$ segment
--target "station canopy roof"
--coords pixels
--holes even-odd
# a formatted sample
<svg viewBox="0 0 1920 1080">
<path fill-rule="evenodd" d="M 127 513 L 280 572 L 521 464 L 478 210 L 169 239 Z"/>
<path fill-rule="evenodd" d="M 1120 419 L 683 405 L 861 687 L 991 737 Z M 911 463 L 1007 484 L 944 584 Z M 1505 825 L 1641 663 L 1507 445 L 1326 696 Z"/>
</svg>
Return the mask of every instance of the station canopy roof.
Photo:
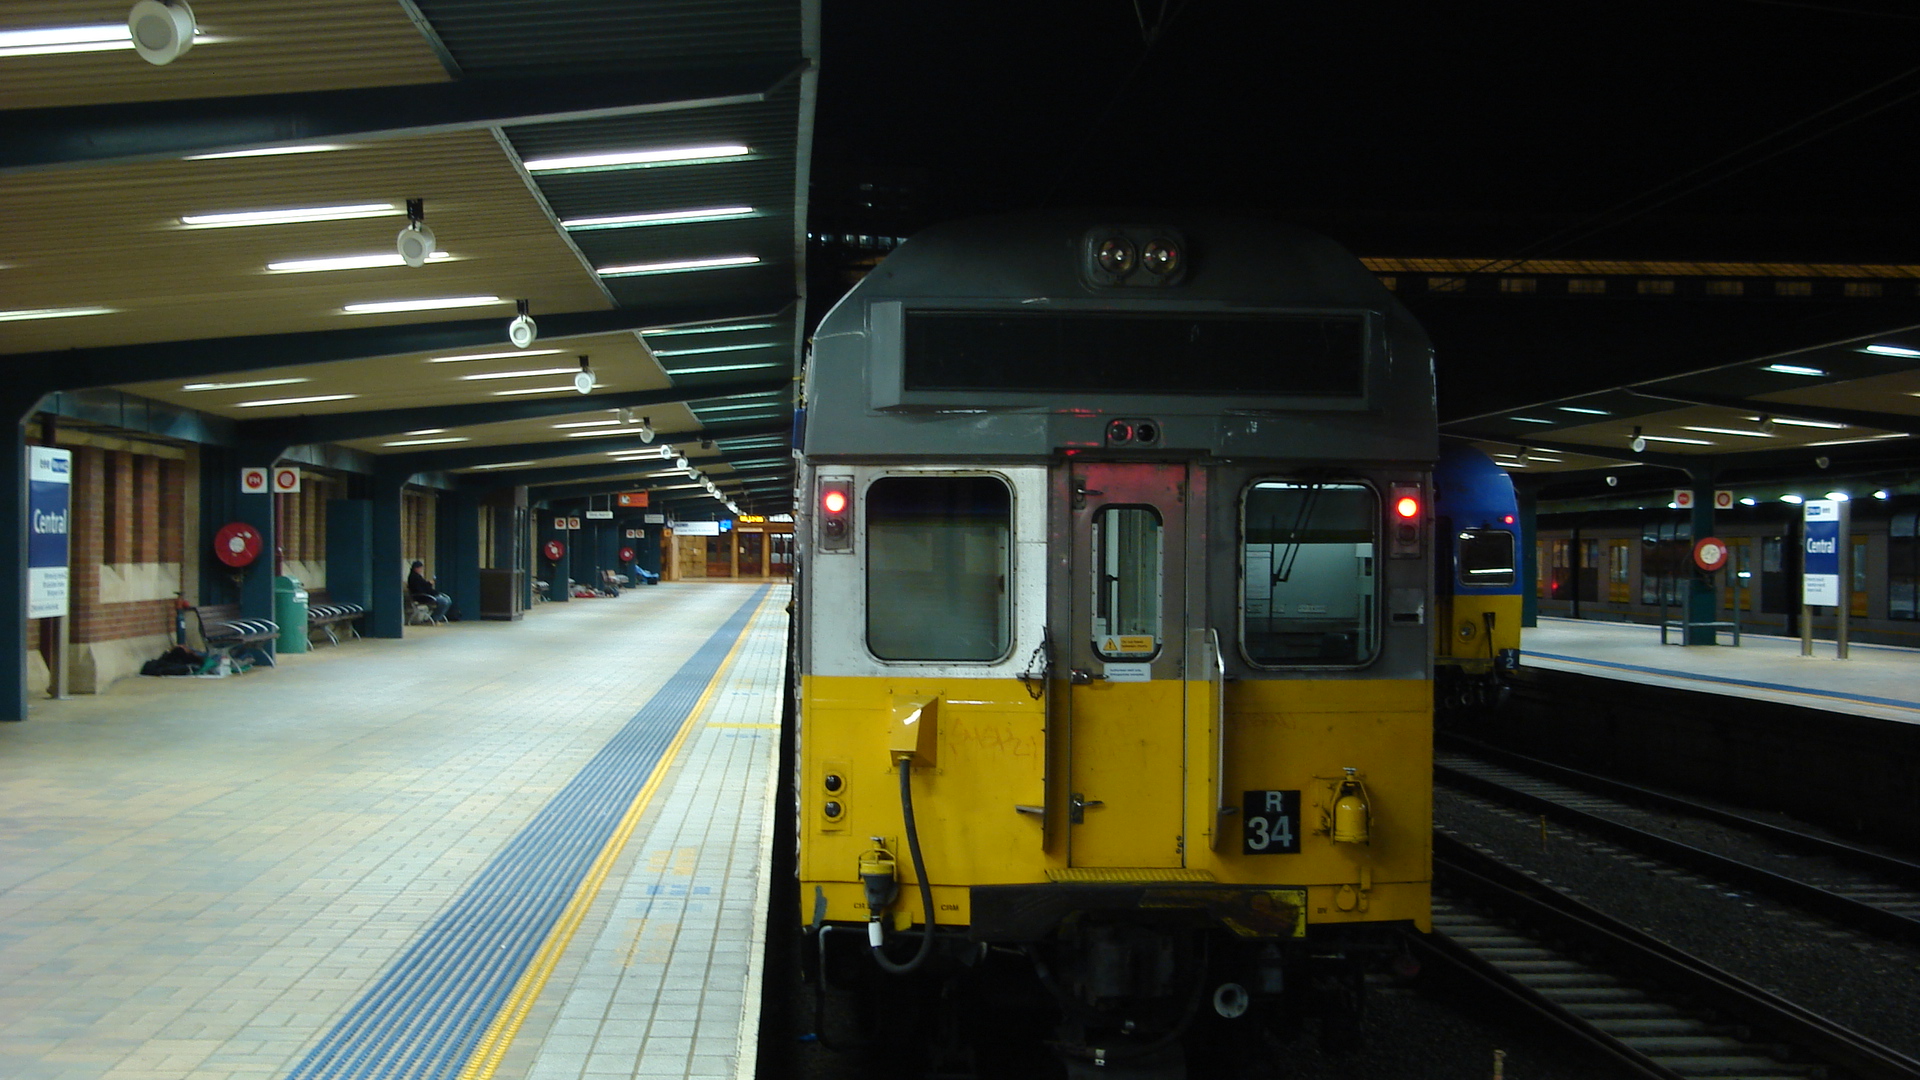
<svg viewBox="0 0 1920 1080">
<path fill-rule="evenodd" d="M 344 0 L 320 6 L 286 0 L 194 0 L 195 44 L 164 67 L 143 62 L 126 40 L 127 0 L 18 0 L 0 11 L 0 361 L 44 390 L 127 393 L 233 421 L 242 437 L 288 445 L 337 444 L 379 459 L 399 454 L 414 472 L 489 473 L 500 483 L 575 484 L 581 492 L 669 485 L 658 459 L 620 460 L 671 443 L 745 510 L 779 511 L 791 506 L 791 464 L 785 451 L 799 343 L 817 12 L 810 0 L 703 0 L 698 4 L 638 4 L 622 0 Z M 437 243 L 424 266 L 401 265 L 395 242 L 412 206 Z M 22 32 L 78 27 L 121 38 L 40 53 Z M 522 301 L 539 329 L 535 342 L 516 349 L 506 332 Z M 573 387 L 584 356 L 597 384 L 584 396 Z"/>
</svg>

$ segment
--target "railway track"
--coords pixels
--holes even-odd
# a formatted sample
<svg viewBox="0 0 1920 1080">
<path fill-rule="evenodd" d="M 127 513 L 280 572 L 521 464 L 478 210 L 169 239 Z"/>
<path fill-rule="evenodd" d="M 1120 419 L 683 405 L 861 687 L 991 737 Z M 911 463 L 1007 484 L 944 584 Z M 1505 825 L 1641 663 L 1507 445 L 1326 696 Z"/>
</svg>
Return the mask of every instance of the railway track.
<svg viewBox="0 0 1920 1080">
<path fill-rule="evenodd" d="M 1787 903 L 1873 935 L 1910 944 L 1920 943 L 1920 864 L 1668 795 L 1476 745 L 1470 753 L 1443 751 L 1436 755 L 1436 783 L 1562 823 L 1643 855 Z M 1712 829 L 1687 828 L 1693 843 L 1673 838 L 1673 817 L 1711 824 Z"/>
<path fill-rule="evenodd" d="M 1871 1080 L 1918 1080 L 1920 1063 L 1610 918 L 1439 832 L 1435 839 L 1434 936 L 1419 945 L 1429 962 L 1442 962 L 1530 1009 L 1611 1059 L 1627 1075 L 1662 1078 L 1739 1077 L 1748 1080 L 1784 1080 L 1840 1076 Z"/>
</svg>

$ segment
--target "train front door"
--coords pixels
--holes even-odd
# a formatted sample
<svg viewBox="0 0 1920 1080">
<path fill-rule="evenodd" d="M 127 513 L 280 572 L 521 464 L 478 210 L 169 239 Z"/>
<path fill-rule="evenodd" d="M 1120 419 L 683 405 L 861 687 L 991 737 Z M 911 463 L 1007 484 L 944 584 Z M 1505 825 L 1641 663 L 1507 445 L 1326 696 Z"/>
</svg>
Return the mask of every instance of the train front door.
<svg viewBox="0 0 1920 1080">
<path fill-rule="evenodd" d="M 1068 857 L 1073 867 L 1179 867 L 1184 864 L 1183 815 L 1185 724 L 1183 691 L 1187 577 L 1188 476 L 1182 463 L 1070 463 L 1067 506 L 1071 553 L 1068 645 Z"/>
</svg>

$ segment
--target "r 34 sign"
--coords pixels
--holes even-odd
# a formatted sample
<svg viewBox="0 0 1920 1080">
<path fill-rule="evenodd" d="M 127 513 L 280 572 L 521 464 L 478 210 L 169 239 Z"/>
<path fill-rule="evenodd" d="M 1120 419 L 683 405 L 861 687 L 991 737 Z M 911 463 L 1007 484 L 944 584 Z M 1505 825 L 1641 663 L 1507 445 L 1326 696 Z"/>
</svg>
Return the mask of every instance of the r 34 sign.
<svg viewBox="0 0 1920 1080">
<path fill-rule="evenodd" d="M 1243 853 L 1249 855 L 1298 853 L 1300 849 L 1298 832 L 1300 791 L 1257 790 L 1243 792 Z"/>
</svg>

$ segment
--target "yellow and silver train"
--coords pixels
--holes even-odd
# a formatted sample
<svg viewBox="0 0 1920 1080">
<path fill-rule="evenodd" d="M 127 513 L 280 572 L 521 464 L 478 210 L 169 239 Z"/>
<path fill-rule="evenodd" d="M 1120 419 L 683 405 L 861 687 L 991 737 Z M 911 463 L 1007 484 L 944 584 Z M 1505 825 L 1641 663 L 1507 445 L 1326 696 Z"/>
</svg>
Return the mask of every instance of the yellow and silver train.
<svg viewBox="0 0 1920 1080">
<path fill-rule="evenodd" d="M 913 236 L 854 288 L 819 325 L 805 374 L 795 593 L 799 918 L 825 962 L 941 980 L 989 959 L 1023 965 L 1057 1013 L 1053 1044 L 1073 1074 L 1180 1076 L 1178 1037 L 1194 1023 L 1320 1016 L 1324 1033 L 1353 1033 L 1365 966 L 1398 955 L 1405 932 L 1429 928 L 1435 564 L 1428 504 L 1437 445 L 1431 351 L 1423 331 L 1358 261 L 1324 238 L 1264 220 L 1052 213 L 963 222 Z"/>
</svg>

